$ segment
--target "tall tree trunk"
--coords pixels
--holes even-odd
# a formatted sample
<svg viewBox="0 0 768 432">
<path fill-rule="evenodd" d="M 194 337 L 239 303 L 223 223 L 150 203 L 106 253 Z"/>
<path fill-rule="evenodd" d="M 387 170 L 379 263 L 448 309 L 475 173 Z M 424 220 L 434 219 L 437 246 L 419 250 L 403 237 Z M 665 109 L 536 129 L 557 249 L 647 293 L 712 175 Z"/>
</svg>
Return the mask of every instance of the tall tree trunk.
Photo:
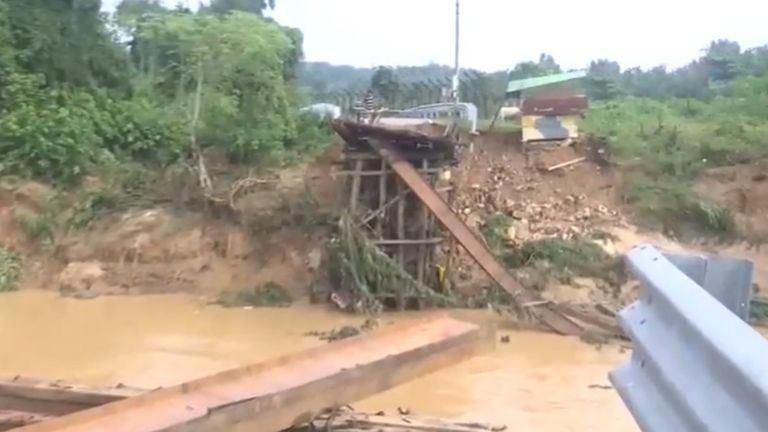
<svg viewBox="0 0 768 432">
<path fill-rule="evenodd" d="M 201 100 L 203 88 L 204 75 L 202 63 L 198 65 L 198 72 L 196 82 L 196 89 L 194 99 L 193 112 L 190 127 L 190 139 L 191 147 L 197 163 L 199 184 L 206 195 L 211 195 L 213 191 L 213 187 L 212 182 L 208 174 L 207 169 L 202 151 L 198 143 L 196 134 L 198 125 L 201 107 Z"/>
</svg>

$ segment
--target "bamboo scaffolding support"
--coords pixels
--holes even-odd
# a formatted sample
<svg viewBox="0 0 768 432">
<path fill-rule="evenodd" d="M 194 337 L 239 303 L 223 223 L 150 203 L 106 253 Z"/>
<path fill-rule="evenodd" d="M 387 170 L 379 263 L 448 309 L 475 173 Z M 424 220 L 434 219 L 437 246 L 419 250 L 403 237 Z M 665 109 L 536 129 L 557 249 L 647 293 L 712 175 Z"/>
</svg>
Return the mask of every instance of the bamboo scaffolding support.
<svg viewBox="0 0 768 432">
<path fill-rule="evenodd" d="M 432 238 L 410 239 L 384 239 L 376 240 L 372 241 L 373 244 L 382 246 L 416 245 L 420 246 L 427 245 L 433 245 L 438 244 L 444 241 L 444 237 L 436 237 Z"/>
</svg>

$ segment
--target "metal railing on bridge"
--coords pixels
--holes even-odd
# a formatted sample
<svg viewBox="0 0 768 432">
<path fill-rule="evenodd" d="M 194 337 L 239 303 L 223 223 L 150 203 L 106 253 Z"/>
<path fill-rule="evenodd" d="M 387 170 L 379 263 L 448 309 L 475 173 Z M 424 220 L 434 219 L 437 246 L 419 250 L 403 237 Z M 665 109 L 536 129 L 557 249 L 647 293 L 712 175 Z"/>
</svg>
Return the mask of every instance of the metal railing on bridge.
<svg viewBox="0 0 768 432">
<path fill-rule="evenodd" d="M 755 432 L 768 430 L 768 341 L 746 322 L 752 282 L 752 263 L 746 260 L 695 255 L 664 255 L 650 245 L 636 247 L 627 256 L 628 266 L 643 286 L 640 299 L 620 313 L 621 324 L 634 343 L 633 355 L 629 362 L 611 372 L 610 379 L 642 430 L 646 432 L 702 432 Z"/>
</svg>

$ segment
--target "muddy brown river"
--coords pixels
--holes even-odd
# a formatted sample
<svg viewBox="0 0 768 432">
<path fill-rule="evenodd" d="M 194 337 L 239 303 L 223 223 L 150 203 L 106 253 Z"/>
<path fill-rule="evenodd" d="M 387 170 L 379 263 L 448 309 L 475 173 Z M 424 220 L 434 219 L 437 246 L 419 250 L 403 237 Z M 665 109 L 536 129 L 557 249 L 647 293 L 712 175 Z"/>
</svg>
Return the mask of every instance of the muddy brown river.
<svg viewBox="0 0 768 432">
<path fill-rule="evenodd" d="M 92 300 L 63 299 L 52 293 L 28 290 L 0 295 L 0 376 L 19 375 L 97 385 L 114 385 L 118 383 L 145 388 L 170 385 L 248 363 L 255 362 L 325 343 L 304 334 L 362 322 L 361 318 L 332 312 L 319 307 L 299 305 L 284 309 L 225 309 L 206 305 L 198 299 L 188 296 L 105 297 Z M 393 412 L 399 407 L 408 407 L 413 414 L 456 418 L 509 425 L 509 430 L 545 432 L 638 431 L 616 392 L 608 387 L 607 372 L 630 355 L 614 347 L 594 348 L 575 339 L 545 334 L 503 330 L 503 321 L 493 313 L 457 311 L 454 316 L 479 322 L 495 322 L 501 335 L 509 335 L 510 343 L 497 343 L 495 350 L 356 404 L 355 409 Z M 402 319 L 407 315 L 388 315 L 381 320 L 383 324 Z"/>
</svg>

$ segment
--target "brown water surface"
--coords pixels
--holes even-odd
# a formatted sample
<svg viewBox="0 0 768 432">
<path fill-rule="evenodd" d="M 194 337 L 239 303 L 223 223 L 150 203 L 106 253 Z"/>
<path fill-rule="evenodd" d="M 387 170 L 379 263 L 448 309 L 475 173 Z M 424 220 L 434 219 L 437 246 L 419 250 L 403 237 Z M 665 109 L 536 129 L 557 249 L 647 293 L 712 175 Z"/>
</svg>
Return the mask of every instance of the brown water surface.
<svg viewBox="0 0 768 432">
<path fill-rule="evenodd" d="M 205 305 L 196 298 L 184 296 L 105 297 L 92 300 L 62 299 L 51 293 L 27 290 L 0 295 L 0 376 L 19 375 L 106 386 L 118 383 L 145 388 L 170 385 L 226 369 L 270 358 L 325 343 L 304 333 L 314 330 L 327 330 L 349 324 L 360 325 L 362 318 L 332 312 L 320 307 L 298 305 L 283 309 L 225 309 Z M 414 414 L 451 417 L 509 425 L 509 430 L 543 432 L 638 431 L 614 390 L 608 389 L 607 372 L 629 356 L 612 346 L 600 350 L 574 339 L 545 334 L 499 330 L 500 334 L 510 335 L 510 343 L 498 343 L 495 350 L 356 404 L 358 409 L 393 412 L 398 407 L 408 407 Z M 501 322 L 490 312 L 455 312 L 458 317 L 481 322 Z M 384 317 L 383 324 L 401 319 L 403 314 Z"/>
</svg>

